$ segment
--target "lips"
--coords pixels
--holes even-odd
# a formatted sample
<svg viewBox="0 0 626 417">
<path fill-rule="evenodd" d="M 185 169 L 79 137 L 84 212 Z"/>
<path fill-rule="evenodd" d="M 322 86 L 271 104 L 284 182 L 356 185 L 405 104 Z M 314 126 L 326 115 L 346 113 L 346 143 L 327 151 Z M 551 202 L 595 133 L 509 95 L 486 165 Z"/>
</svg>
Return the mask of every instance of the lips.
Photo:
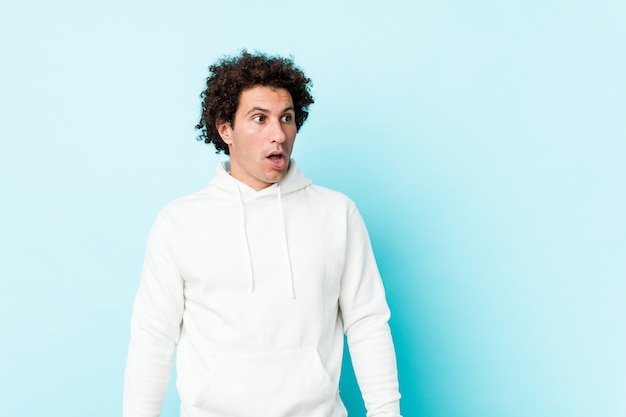
<svg viewBox="0 0 626 417">
<path fill-rule="evenodd" d="M 285 168 L 287 164 L 287 158 L 283 153 L 279 152 L 273 152 L 267 157 L 271 164 L 274 169 L 276 169 L 280 170 Z"/>
</svg>

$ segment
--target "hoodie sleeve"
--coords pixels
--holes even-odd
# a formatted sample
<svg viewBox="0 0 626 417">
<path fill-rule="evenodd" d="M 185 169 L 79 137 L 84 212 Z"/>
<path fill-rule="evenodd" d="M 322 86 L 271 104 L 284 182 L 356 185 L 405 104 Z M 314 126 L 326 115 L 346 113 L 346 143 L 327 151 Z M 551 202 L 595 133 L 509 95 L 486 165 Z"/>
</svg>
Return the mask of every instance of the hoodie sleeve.
<svg viewBox="0 0 626 417">
<path fill-rule="evenodd" d="M 184 304 L 183 293 L 183 282 L 170 250 L 171 235 L 165 218 L 161 213 L 153 225 L 149 238 L 139 288 L 135 300 L 131 322 L 131 337 L 126 366 L 124 386 L 123 417 L 159 417 L 171 373 L 174 348 L 179 338 Z"/>
<path fill-rule="evenodd" d="M 384 290 L 365 225 L 355 205 L 352 202 L 348 215 L 347 239 L 345 264 L 341 282 L 340 307 L 351 357 L 356 377 L 367 411 L 367 417 L 400 417 L 399 401 L 400 397 L 395 353 L 388 321 L 390 317 L 390 312 L 387 304 Z"/>
</svg>

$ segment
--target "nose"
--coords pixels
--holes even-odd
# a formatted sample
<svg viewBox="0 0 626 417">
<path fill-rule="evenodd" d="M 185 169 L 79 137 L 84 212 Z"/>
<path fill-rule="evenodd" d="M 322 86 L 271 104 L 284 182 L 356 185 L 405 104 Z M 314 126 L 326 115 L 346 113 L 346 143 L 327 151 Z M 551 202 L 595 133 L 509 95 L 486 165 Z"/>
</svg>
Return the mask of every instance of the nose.
<svg viewBox="0 0 626 417">
<path fill-rule="evenodd" d="M 270 137 L 272 142 L 281 143 L 285 142 L 287 136 L 285 130 L 285 128 L 278 117 L 277 119 L 274 119 L 270 126 Z"/>
</svg>

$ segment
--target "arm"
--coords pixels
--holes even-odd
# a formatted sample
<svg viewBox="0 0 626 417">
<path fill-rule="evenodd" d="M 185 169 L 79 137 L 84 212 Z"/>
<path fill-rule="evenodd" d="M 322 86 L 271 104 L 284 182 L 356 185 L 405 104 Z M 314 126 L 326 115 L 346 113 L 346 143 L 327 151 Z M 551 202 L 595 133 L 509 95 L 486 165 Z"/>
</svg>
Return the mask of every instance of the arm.
<svg viewBox="0 0 626 417">
<path fill-rule="evenodd" d="M 355 373 L 367 411 L 367 417 L 400 417 L 399 401 L 400 397 L 398 383 L 395 353 L 388 322 L 390 315 L 382 282 L 378 271 L 365 225 L 355 206 L 353 204 L 349 213 L 346 258 L 342 279 L 340 299 L 340 306 L 351 357 Z"/>
<path fill-rule="evenodd" d="M 135 301 L 131 323 L 131 338 L 126 367 L 124 386 L 123 417 L 159 417 L 171 372 L 174 348 L 179 338 L 184 305 L 182 281 L 168 245 L 169 229 L 163 215 L 159 215 L 150 234 L 139 288 Z"/>
</svg>

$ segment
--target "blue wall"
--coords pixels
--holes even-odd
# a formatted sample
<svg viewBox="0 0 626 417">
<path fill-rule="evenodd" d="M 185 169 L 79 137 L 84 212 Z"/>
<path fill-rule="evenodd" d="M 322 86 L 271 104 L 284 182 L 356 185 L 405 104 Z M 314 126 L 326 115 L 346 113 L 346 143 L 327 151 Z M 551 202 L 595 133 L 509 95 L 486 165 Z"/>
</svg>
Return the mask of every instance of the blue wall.
<svg viewBox="0 0 626 417">
<path fill-rule="evenodd" d="M 130 313 L 150 224 L 163 203 L 205 186 L 220 158 L 194 138 L 200 92 L 211 61 L 244 47 L 293 56 L 313 79 L 316 104 L 296 143 L 294 157 L 315 182 L 347 193 L 357 202 L 368 224 L 392 309 L 405 416 L 440 417 L 617 417 L 626 415 L 626 59 L 626 5 L 616 1 L 426 1 L 268 3 L 239 2 L 237 6 L 198 1 L 178 2 L 117 1 L 83 2 L 18 2 L 0 12 L 0 139 L 1 230 L 0 353 L 0 416 L 119 416 Z M 347 365 L 341 391 L 355 416 L 363 415 L 358 391 Z M 163 415 L 176 415 L 176 394 L 170 391 Z"/>
</svg>

